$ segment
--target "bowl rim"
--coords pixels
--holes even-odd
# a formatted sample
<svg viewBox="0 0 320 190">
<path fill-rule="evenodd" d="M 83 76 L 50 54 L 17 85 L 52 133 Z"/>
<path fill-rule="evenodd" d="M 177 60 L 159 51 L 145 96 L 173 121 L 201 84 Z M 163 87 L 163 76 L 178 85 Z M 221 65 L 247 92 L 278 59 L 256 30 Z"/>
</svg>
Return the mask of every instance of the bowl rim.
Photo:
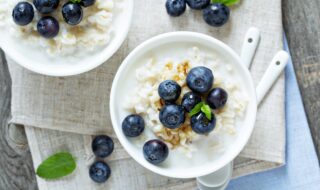
<svg viewBox="0 0 320 190">
<path fill-rule="evenodd" d="M 75 67 L 73 66 L 68 67 L 68 69 L 50 69 L 50 66 L 42 67 L 41 68 L 37 67 L 32 64 L 32 60 L 26 60 L 22 53 L 19 53 L 14 47 L 10 47 L 3 43 L 2 44 L 0 39 L 0 46 L 4 51 L 13 61 L 17 63 L 21 66 L 29 70 L 43 75 L 59 77 L 70 76 L 81 74 L 89 71 L 101 65 L 105 62 L 112 56 L 113 56 L 123 43 L 127 36 L 129 32 L 132 23 L 134 7 L 134 0 L 129 0 L 125 6 L 128 8 L 126 10 L 128 15 L 130 15 L 125 25 L 120 29 L 124 32 L 121 32 L 119 37 L 115 38 L 117 40 L 114 44 L 112 49 L 108 49 L 110 43 L 105 46 L 99 55 L 95 55 L 94 60 L 90 63 Z"/>
<path fill-rule="evenodd" d="M 158 174 L 169 177 L 176 178 L 192 178 L 204 176 L 214 172 L 220 169 L 232 161 L 233 161 L 236 156 L 238 156 L 248 142 L 253 131 L 256 118 L 257 106 L 256 93 L 253 81 L 251 75 L 249 71 L 242 62 L 237 53 L 224 43 L 210 36 L 201 33 L 185 31 L 180 31 L 178 32 L 171 32 L 158 35 L 145 41 L 135 48 L 125 59 L 120 66 L 114 78 L 113 83 L 111 89 L 109 106 L 111 118 L 112 125 L 117 137 L 121 144 L 131 157 L 144 167 Z M 245 76 L 248 80 L 248 85 L 251 90 L 251 95 L 250 103 L 252 103 L 252 109 L 251 118 L 249 117 L 249 122 L 248 132 L 241 142 L 241 143 L 236 145 L 237 149 L 231 150 L 229 156 L 219 165 L 209 165 L 213 168 L 202 168 L 203 170 L 192 171 L 183 173 L 175 173 L 151 164 L 145 161 L 141 161 L 139 156 L 133 151 L 135 150 L 129 148 L 129 143 L 126 139 L 122 132 L 120 123 L 117 119 L 114 109 L 117 105 L 116 101 L 115 101 L 117 85 L 121 85 L 121 82 L 119 80 L 121 74 L 124 70 L 127 65 L 135 63 L 129 61 L 142 51 L 158 41 L 160 41 L 166 38 L 170 38 L 181 37 L 181 36 L 195 38 L 200 38 L 209 41 L 217 46 L 222 48 L 228 52 L 230 56 L 237 60 L 241 66 Z"/>
</svg>

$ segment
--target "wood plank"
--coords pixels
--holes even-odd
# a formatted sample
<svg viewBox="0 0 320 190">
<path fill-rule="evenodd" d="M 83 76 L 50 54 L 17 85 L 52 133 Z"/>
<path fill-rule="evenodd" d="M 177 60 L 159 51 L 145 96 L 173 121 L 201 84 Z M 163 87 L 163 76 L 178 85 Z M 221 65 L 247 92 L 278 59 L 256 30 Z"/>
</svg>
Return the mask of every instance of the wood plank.
<svg viewBox="0 0 320 190">
<path fill-rule="evenodd" d="M 312 135 L 316 147 L 318 158 L 320 155 L 320 119 L 319 115 L 320 109 L 320 29 L 319 31 L 320 25 L 320 0 L 314 0 L 302 1 L 300 0 L 283 0 L 283 22 L 289 45 L 298 81 L 309 123 Z"/>
<path fill-rule="evenodd" d="M 7 125 L 10 118 L 11 89 L 11 81 L 7 65 L 4 56 L 3 52 L 0 48 L 0 117 L 0 166 L 1 170 L 0 175 L 0 189 L 7 190 L 26 189 L 30 190 L 37 189 L 36 179 L 35 179 L 33 166 L 27 140 L 24 132 L 24 128 L 21 126 Z"/>
</svg>

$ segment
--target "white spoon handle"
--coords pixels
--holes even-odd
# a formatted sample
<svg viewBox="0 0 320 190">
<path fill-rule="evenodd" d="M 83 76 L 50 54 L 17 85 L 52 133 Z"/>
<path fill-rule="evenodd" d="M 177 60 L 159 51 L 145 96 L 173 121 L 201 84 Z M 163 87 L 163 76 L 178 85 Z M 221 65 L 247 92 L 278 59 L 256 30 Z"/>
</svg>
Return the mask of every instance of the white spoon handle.
<svg viewBox="0 0 320 190">
<path fill-rule="evenodd" d="M 287 52 L 283 51 L 279 51 L 272 60 L 272 61 L 262 78 L 256 89 L 257 95 L 257 100 L 258 106 L 262 100 L 271 87 L 277 79 L 287 64 L 288 62 L 289 56 Z"/>
<path fill-rule="evenodd" d="M 248 69 L 250 66 L 252 61 L 259 43 L 260 39 L 260 32 L 257 28 L 253 27 L 252 27 L 247 31 L 242 48 L 241 56 L 240 56 L 242 61 Z"/>
<path fill-rule="evenodd" d="M 233 164 L 233 162 L 231 162 L 219 170 L 211 174 L 197 178 L 197 182 L 199 190 L 224 190 L 228 184 L 232 176 Z"/>
</svg>

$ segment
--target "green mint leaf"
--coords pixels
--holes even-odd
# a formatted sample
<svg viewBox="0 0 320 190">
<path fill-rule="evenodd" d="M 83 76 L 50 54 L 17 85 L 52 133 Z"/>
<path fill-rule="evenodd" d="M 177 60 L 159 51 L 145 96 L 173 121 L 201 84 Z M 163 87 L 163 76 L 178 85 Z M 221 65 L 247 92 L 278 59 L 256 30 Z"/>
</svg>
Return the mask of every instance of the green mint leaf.
<svg viewBox="0 0 320 190">
<path fill-rule="evenodd" d="M 211 3 L 221 3 L 226 5 L 227 6 L 231 6 L 239 3 L 241 1 L 239 0 L 211 0 Z"/>
<path fill-rule="evenodd" d="M 76 166 L 76 165 L 75 161 L 73 157 L 70 153 L 62 152 L 58 153 L 51 156 L 41 163 L 37 169 L 36 174 L 40 177 L 46 179 L 54 179 L 58 178 L 63 177 L 70 174 L 75 170 Z"/>
<path fill-rule="evenodd" d="M 81 2 L 81 0 L 71 0 L 69 1 L 76 4 Z"/>
<path fill-rule="evenodd" d="M 205 103 L 201 102 L 196 105 L 195 106 L 190 112 L 189 115 L 191 117 L 196 114 L 200 112 L 202 107 L 204 104 Z"/>
<path fill-rule="evenodd" d="M 213 119 L 210 117 L 212 116 L 211 113 L 211 107 L 210 109 L 209 105 L 203 105 L 201 108 L 201 110 L 206 116 L 209 120 Z"/>
</svg>

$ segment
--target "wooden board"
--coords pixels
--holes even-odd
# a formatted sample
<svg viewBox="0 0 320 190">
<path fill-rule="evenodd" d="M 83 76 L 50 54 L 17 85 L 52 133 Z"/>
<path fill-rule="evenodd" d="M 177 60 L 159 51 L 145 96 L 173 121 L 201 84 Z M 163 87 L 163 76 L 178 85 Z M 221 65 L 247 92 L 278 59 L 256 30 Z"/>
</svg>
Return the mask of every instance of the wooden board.
<svg viewBox="0 0 320 190">
<path fill-rule="evenodd" d="M 299 0 L 283 0 L 283 22 L 289 45 L 298 81 L 309 123 L 312 134 L 313 140 L 315 144 L 318 156 L 320 156 L 320 78 L 320 11 L 319 13 L 320 5 L 320 0 L 314 0 L 303 1 Z"/>
<path fill-rule="evenodd" d="M 4 59 L 4 54 L 0 49 L 0 169 L 0 189 L 5 190 L 12 190 L 21 189 L 30 190 L 37 189 L 37 186 L 32 163 L 31 156 L 25 134 L 24 133 L 24 128 L 21 126 L 8 126 L 8 122 L 10 117 L 11 81 L 6 63 Z"/>
</svg>

